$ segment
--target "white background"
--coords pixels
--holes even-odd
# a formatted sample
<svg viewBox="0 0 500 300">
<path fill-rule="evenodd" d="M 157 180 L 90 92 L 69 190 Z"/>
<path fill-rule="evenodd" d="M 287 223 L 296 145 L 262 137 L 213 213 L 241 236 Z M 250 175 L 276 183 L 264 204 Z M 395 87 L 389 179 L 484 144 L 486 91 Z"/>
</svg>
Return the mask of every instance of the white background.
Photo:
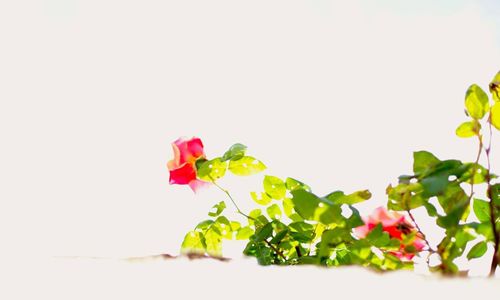
<svg viewBox="0 0 500 300">
<path fill-rule="evenodd" d="M 266 162 L 269 174 L 295 177 L 308 183 L 320 195 L 339 189 L 349 192 L 369 188 L 375 197 L 361 209 L 365 214 L 386 202 L 385 187 L 399 175 L 411 171 L 412 150 L 428 149 L 440 157 L 474 160 L 476 142 L 455 137 L 454 130 L 466 118 L 463 112 L 464 92 L 472 82 L 485 88 L 500 67 L 499 5 L 492 1 L 423 1 L 413 2 L 385 1 L 111 1 L 46 0 L 42 1 L 5 1 L 0 4 L 0 181 L 2 252 L 18 256 L 85 256 L 116 257 L 178 252 L 184 233 L 205 217 L 206 210 L 225 196 L 213 188 L 195 196 L 187 187 L 168 185 L 167 161 L 172 157 L 170 143 L 180 136 L 199 136 L 204 142 L 207 156 L 219 156 L 235 141 L 249 145 L 249 153 Z M 233 191 L 243 207 L 251 207 L 248 191 L 259 190 L 261 177 L 222 180 L 221 184 Z M 432 241 L 441 239 L 422 212 L 416 212 Z M 500 149 L 494 142 L 493 167 L 497 166 Z"/>
</svg>

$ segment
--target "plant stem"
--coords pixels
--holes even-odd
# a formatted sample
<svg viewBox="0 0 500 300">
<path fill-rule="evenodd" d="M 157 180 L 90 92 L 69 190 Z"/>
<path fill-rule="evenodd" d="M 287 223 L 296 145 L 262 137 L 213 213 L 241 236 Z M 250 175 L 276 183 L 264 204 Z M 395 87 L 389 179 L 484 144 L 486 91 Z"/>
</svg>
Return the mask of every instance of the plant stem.
<svg viewBox="0 0 500 300">
<path fill-rule="evenodd" d="M 244 216 L 249 219 L 254 220 L 252 221 L 257 221 L 256 219 L 244 213 L 239 207 L 236 203 L 231 195 L 228 190 L 225 189 L 216 183 L 215 180 L 212 179 L 212 183 L 223 192 L 226 194 L 233 204 L 237 210 L 238 213 Z"/>
<path fill-rule="evenodd" d="M 416 220 L 411 212 L 410 208 L 409 210 L 408 208 L 407 212 L 415 226 L 418 232 L 419 233 L 426 244 L 430 253 L 434 253 L 437 251 L 433 249 L 430 244 L 426 237 L 426 236 L 421 229 L 416 221 Z"/>
<path fill-rule="evenodd" d="M 237 210 L 238 213 L 244 216 L 249 219 L 253 220 L 255 222 L 261 222 L 261 221 L 246 214 L 242 211 L 236 203 L 234 199 L 229 192 L 229 191 L 217 184 L 213 178 L 209 178 L 211 179 L 213 184 L 223 192 L 226 194 L 233 204 Z M 286 261 L 287 260 L 283 253 L 268 241 L 264 240 L 265 243 L 278 255 L 283 259 Z"/>
<path fill-rule="evenodd" d="M 489 139 L 488 146 L 485 150 L 486 155 L 487 159 L 487 165 L 486 180 L 488 185 L 487 190 L 487 195 L 489 199 L 490 217 L 491 224 L 494 238 L 494 251 L 490 268 L 489 276 L 491 277 L 495 276 L 495 274 L 499 261 L 498 255 L 499 247 L 499 242 L 500 238 L 497 229 L 496 225 L 496 221 L 495 206 L 493 202 L 493 196 L 491 182 L 491 176 L 490 172 L 491 168 L 490 155 L 492 140 L 492 133 L 491 114 L 491 110 L 488 118 L 489 130 Z"/>
</svg>

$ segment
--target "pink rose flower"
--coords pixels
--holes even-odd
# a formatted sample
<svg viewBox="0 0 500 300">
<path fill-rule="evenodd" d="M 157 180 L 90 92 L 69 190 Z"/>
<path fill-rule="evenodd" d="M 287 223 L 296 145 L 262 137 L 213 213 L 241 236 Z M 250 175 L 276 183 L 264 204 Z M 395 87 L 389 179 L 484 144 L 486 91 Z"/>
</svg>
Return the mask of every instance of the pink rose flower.
<svg viewBox="0 0 500 300">
<path fill-rule="evenodd" d="M 206 158 L 203 149 L 203 145 L 200 139 L 194 137 L 190 139 L 183 138 L 181 137 L 172 144 L 174 155 L 174 159 L 168 162 L 167 166 L 170 172 L 170 178 L 169 183 L 171 184 L 188 185 L 195 192 L 208 183 L 197 179 L 197 175 L 195 163 L 198 158 Z"/>
<path fill-rule="evenodd" d="M 366 237 L 370 231 L 374 229 L 379 224 L 381 224 L 383 231 L 388 233 L 391 238 L 402 240 L 404 236 L 417 231 L 411 223 L 407 221 L 404 215 L 393 211 L 388 211 L 383 207 L 378 207 L 368 218 L 364 218 L 365 225 L 358 227 L 354 229 L 355 234 L 360 238 Z M 399 251 L 390 251 L 390 253 L 403 260 L 410 260 L 414 257 L 416 252 L 422 251 L 425 245 L 424 241 L 419 233 L 417 233 L 413 241 L 412 245 L 415 249 L 415 251 L 409 252 L 405 251 L 405 245 L 401 244 Z"/>
</svg>

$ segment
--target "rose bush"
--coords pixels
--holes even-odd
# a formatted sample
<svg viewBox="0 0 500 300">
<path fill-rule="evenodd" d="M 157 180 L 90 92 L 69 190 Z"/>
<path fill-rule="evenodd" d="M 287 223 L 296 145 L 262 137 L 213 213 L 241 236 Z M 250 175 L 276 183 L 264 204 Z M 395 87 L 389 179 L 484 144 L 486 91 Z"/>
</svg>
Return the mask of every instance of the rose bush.
<svg viewBox="0 0 500 300">
<path fill-rule="evenodd" d="M 416 253 L 420 252 L 425 248 L 425 243 L 421 236 L 421 235 L 411 223 L 407 221 L 404 215 L 393 211 L 388 211 L 383 207 L 379 207 L 369 216 L 366 218 L 362 218 L 365 224 L 354 229 L 356 235 L 360 238 L 364 238 L 374 229 L 379 225 L 382 226 L 382 230 L 390 235 L 390 237 L 397 239 L 401 241 L 400 249 L 395 251 L 390 251 L 390 253 L 402 259 L 410 260 L 414 257 Z"/>
<path fill-rule="evenodd" d="M 260 265 L 285 265 L 308 264 L 327 266 L 358 265 L 382 271 L 414 268 L 414 257 L 426 251 L 428 270 L 448 275 L 464 275 L 468 271 L 455 263 L 465 255 L 468 260 L 477 259 L 485 255 L 489 247 L 493 249 L 490 272 L 494 276 L 500 260 L 500 183 L 495 183 L 496 175 L 492 173 L 490 163 L 492 128 L 500 129 L 499 72 L 489 86 L 493 100 L 476 84 L 471 85 L 465 95 L 466 116 L 470 119 L 459 125 L 456 130 L 456 135 L 463 138 L 476 137 L 478 142 L 478 154 L 474 162 L 464 162 L 454 159 L 442 160 L 427 151 L 414 151 L 412 175 L 399 175 L 397 185 L 390 184 L 387 188 L 387 208 L 379 207 L 368 217 L 361 217 L 356 205 L 370 199 L 372 194 L 367 190 L 361 190 L 350 193 L 336 190 L 324 196 L 315 194 L 309 186 L 295 179 L 265 175 L 262 184 L 262 191 L 249 193 L 250 198 L 259 206 L 248 212 L 241 210 L 230 192 L 218 183 L 229 173 L 239 176 L 255 175 L 267 167 L 255 158 L 246 154 L 247 147 L 239 143 L 233 145 L 221 156 L 207 159 L 200 138 L 179 139 L 172 144 L 174 159 L 168 162 L 171 184 L 189 185 L 193 191 L 206 184 L 212 184 L 223 192 L 234 207 L 240 219 L 233 219 L 225 215 L 226 203 L 222 201 L 216 203 L 208 214 L 210 218 L 202 221 L 186 234 L 181 247 L 182 252 L 221 257 L 223 240 L 232 239 L 243 240 L 247 243 L 242 253 L 256 258 Z M 425 210 L 430 220 L 443 229 L 439 243 L 431 245 L 411 212 L 416 209 Z M 484 184 L 485 193 L 481 194 L 473 187 Z M 479 163 L 484 152 L 486 168 Z M 430 264 L 431 253 L 437 263 Z M 411 221 L 405 218 L 406 213 Z"/>
</svg>

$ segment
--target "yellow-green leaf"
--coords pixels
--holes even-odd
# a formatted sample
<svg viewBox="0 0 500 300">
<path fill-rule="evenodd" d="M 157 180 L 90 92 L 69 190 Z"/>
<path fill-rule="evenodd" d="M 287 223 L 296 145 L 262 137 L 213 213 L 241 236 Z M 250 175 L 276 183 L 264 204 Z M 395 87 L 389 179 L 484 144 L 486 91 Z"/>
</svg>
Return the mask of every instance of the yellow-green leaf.
<svg viewBox="0 0 500 300">
<path fill-rule="evenodd" d="M 279 178 L 274 176 L 270 176 L 268 175 L 264 177 L 263 185 L 264 189 L 267 194 L 272 198 L 275 199 L 280 200 L 284 198 L 286 194 L 286 189 L 285 182 Z"/>
<path fill-rule="evenodd" d="M 271 219 L 280 219 L 282 215 L 282 214 L 281 210 L 277 204 L 272 204 L 274 205 L 269 206 L 266 210 L 268 214 Z"/>
<path fill-rule="evenodd" d="M 481 128 L 480 123 L 475 120 L 474 121 L 464 122 L 458 126 L 456 130 L 456 134 L 458 137 L 467 138 L 477 135 L 480 129 Z"/>
<path fill-rule="evenodd" d="M 472 118 L 477 119 L 482 119 L 486 113 L 489 109 L 489 100 L 487 95 L 478 85 L 474 84 L 469 87 L 466 93 L 465 104 L 467 111 Z"/>
<path fill-rule="evenodd" d="M 496 129 L 500 130 L 500 102 L 495 102 L 491 109 L 491 123 Z"/>
<path fill-rule="evenodd" d="M 272 200 L 266 193 L 261 193 L 260 196 L 255 192 L 251 192 L 250 194 L 252 199 L 258 204 L 261 205 L 265 205 L 269 204 Z"/>
<path fill-rule="evenodd" d="M 227 168 L 227 163 L 220 160 L 220 158 L 215 158 L 215 159 L 207 161 L 202 164 L 197 171 L 197 175 L 199 179 L 201 179 L 205 181 L 209 181 L 216 180 L 224 176 Z"/>
<path fill-rule="evenodd" d="M 500 72 L 498 72 L 493 79 L 489 86 L 489 89 L 493 97 L 494 101 L 499 102 L 500 100 Z"/>
<path fill-rule="evenodd" d="M 234 174 L 240 176 L 246 176 L 255 174 L 264 170 L 266 167 L 262 162 L 250 156 L 244 156 L 243 158 L 236 160 L 231 160 L 229 164 L 229 170 Z"/>
</svg>

